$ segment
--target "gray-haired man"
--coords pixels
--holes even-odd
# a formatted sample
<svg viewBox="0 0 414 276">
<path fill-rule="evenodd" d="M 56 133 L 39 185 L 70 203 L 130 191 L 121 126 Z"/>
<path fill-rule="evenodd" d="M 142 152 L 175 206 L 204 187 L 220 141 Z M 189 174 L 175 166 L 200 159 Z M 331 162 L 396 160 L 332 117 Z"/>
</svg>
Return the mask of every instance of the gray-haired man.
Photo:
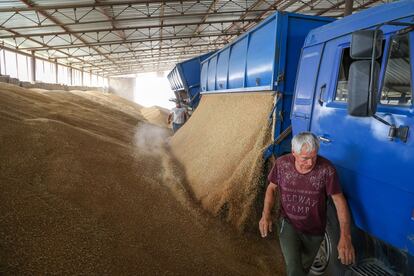
<svg viewBox="0 0 414 276">
<path fill-rule="evenodd" d="M 275 191 L 279 189 L 281 206 L 281 217 L 279 223 L 279 240 L 286 264 L 287 276 L 298 276 L 307 275 L 323 239 L 326 225 L 326 196 L 331 196 L 336 208 L 341 230 L 338 246 L 338 254 L 342 263 L 347 265 L 354 262 L 355 255 L 350 233 L 350 217 L 346 200 L 342 194 L 335 168 L 327 159 L 317 155 L 319 148 L 319 141 L 316 136 L 308 132 L 304 132 L 295 136 L 292 140 L 292 154 L 285 155 L 278 158 L 268 177 L 270 183 L 266 191 L 263 212 L 259 225 L 262 237 L 266 237 L 272 230 L 271 210 L 275 201 Z"/>
</svg>

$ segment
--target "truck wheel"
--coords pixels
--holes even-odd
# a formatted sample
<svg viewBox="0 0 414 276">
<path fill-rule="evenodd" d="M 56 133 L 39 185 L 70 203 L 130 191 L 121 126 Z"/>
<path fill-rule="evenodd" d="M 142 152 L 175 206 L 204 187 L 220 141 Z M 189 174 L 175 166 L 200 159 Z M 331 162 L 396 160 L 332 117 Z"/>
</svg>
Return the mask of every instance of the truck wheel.
<svg viewBox="0 0 414 276">
<path fill-rule="evenodd" d="M 338 221 L 335 207 L 331 200 L 329 200 L 327 208 L 327 224 L 326 228 L 325 237 L 321 245 L 318 253 L 312 266 L 310 270 L 311 275 L 344 276 L 346 272 L 346 266 L 342 264 L 338 258 L 338 254 L 337 247 L 339 241 L 340 233 L 339 221 Z"/>
<path fill-rule="evenodd" d="M 328 267 L 331 254 L 332 250 L 331 249 L 331 242 L 330 238 L 326 232 L 324 238 L 322 242 L 317 255 L 314 261 L 310 270 L 310 275 L 316 276 L 327 275 L 326 272 L 328 271 Z"/>
</svg>

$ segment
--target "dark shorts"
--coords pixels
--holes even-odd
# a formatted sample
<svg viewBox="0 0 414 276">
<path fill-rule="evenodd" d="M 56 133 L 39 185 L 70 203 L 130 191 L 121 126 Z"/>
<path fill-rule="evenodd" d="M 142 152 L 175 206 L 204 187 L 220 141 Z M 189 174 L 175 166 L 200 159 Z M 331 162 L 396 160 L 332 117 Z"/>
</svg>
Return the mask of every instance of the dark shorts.
<svg viewBox="0 0 414 276">
<path fill-rule="evenodd" d="M 174 134 L 179 129 L 185 124 L 179 124 L 173 123 L 172 126 Z"/>
<path fill-rule="evenodd" d="M 299 232 L 285 219 L 280 219 L 278 223 L 279 237 L 280 244 L 286 265 L 286 274 L 289 276 L 306 276 L 318 252 L 320 245 L 324 238 L 324 235 L 309 235 Z"/>
</svg>

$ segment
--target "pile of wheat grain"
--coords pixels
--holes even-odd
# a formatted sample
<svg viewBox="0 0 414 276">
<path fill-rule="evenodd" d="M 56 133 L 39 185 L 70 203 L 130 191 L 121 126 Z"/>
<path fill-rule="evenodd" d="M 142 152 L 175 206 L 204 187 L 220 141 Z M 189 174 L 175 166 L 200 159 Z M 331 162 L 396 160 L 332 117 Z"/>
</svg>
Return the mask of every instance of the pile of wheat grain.
<svg viewBox="0 0 414 276">
<path fill-rule="evenodd" d="M 171 142 L 173 152 L 177 159 L 182 163 L 195 198 L 200 201 L 203 207 L 214 214 L 223 218 L 231 223 L 241 230 L 251 227 L 255 229 L 258 221 L 257 210 L 261 209 L 262 203 L 258 198 L 263 191 L 264 182 L 263 171 L 264 161 L 262 157 L 264 147 L 269 143 L 270 136 L 269 132 L 268 115 L 272 108 L 273 98 L 272 93 L 240 93 L 238 94 L 225 94 L 203 95 L 201 102 L 189 121 L 174 136 Z"/>
<path fill-rule="evenodd" d="M 68 275 L 156 275 L 160 274 L 183 275 L 270 275 L 281 271 L 277 248 L 255 238 L 238 236 L 231 229 L 222 226 L 204 214 L 191 199 L 181 165 L 173 159 L 163 141 L 171 134 L 169 130 L 150 123 L 142 116 L 140 108 L 120 98 L 93 92 L 32 91 L 3 83 L 0 89 L 0 271 L 1 275 L 47 274 Z"/>
<path fill-rule="evenodd" d="M 151 122 L 164 127 L 169 127 L 168 122 L 167 124 L 167 119 L 170 112 L 169 110 L 158 106 L 154 106 L 150 107 L 145 107 L 141 109 L 141 112 L 145 119 Z"/>
</svg>

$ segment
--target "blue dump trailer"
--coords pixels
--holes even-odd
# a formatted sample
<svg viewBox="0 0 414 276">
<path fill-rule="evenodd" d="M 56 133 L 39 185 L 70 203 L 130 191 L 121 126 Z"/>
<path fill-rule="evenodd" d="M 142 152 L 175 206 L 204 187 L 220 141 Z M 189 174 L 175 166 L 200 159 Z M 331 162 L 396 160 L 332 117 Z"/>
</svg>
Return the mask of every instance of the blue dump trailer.
<svg viewBox="0 0 414 276">
<path fill-rule="evenodd" d="M 321 141 L 320 154 L 331 160 L 338 170 L 342 187 L 350 208 L 352 219 L 352 237 L 357 256 L 357 264 L 346 267 L 338 261 L 336 248 L 340 232 L 333 204 L 328 204 L 328 220 L 325 238 L 312 269 L 313 275 L 414 275 L 414 146 L 414 109 L 413 105 L 414 47 L 414 0 L 390 3 L 371 8 L 325 25 L 315 28 L 325 23 L 324 19 L 288 14 L 276 13 L 258 26 L 202 63 L 201 80 L 202 93 L 227 93 L 251 91 L 262 93 L 269 91 L 275 94 L 274 122 L 273 127 L 274 141 L 269 150 L 278 156 L 287 151 L 290 137 L 287 133 L 290 128 L 294 134 L 304 131 L 310 131 L 316 134 Z"/>
<path fill-rule="evenodd" d="M 194 110 L 197 106 L 201 98 L 200 93 L 200 72 L 201 68 L 200 63 L 213 54 L 215 52 L 211 52 L 206 54 L 190 59 L 180 63 L 177 63 L 173 70 L 169 73 L 167 77 L 170 83 L 171 89 L 174 91 L 176 98 L 175 100 L 179 102 L 184 106 L 188 107 L 190 110 Z"/>
<path fill-rule="evenodd" d="M 290 139 L 281 139 L 290 136 L 290 112 L 294 89 L 296 73 L 302 47 L 309 31 L 332 21 L 335 19 L 312 16 L 308 16 L 297 14 L 276 12 L 248 32 L 240 36 L 237 40 L 223 48 L 201 63 L 201 94 L 216 93 L 252 92 L 263 93 L 274 93 L 276 96 L 274 109 L 268 119 L 272 123 L 272 116 L 275 115 L 274 142 L 269 148 L 266 155 L 267 158 L 273 153 L 277 155 L 290 151 Z"/>
</svg>

